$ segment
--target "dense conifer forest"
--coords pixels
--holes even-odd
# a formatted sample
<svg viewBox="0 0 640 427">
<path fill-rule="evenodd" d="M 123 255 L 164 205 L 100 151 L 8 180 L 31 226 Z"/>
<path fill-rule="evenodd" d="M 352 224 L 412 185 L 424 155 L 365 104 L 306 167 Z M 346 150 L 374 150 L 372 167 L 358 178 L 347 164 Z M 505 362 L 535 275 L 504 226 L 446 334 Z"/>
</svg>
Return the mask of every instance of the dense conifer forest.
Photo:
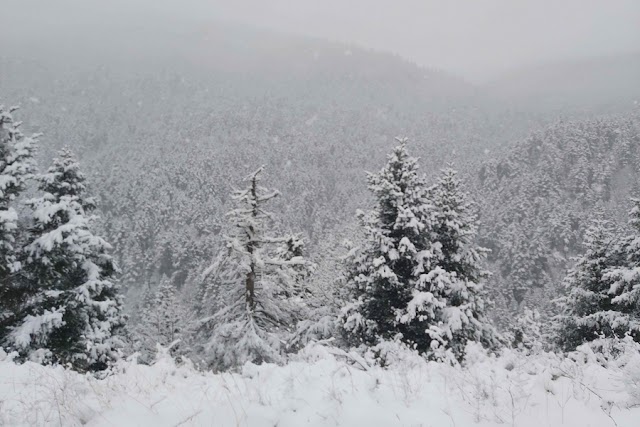
<svg viewBox="0 0 640 427">
<path fill-rule="evenodd" d="M 640 358 L 640 56 L 630 54 L 548 64 L 543 72 L 534 66 L 484 84 L 470 83 L 446 71 L 422 67 L 390 54 L 344 44 L 220 24 L 195 29 L 178 27 L 172 37 L 158 33 L 153 42 L 130 33 L 130 48 L 145 47 L 137 57 L 105 40 L 102 54 L 75 52 L 43 42 L 40 49 L 20 50 L 0 42 L 0 373 L 14 368 L 30 382 L 33 369 L 92 385 L 97 400 L 132 388 L 131 375 L 184 375 L 160 400 L 198 382 L 220 390 L 220 378 L 242 378 L 254 392 L 266 384 L 260 375 L 288 376 L 292 369 L 311 369 L 305 382 L 321 384 L 313 369 L 347 369 L 360 385 L 376 377 L 370 393 L 390 393 L 398 372 L 437 372 L 445 381 L 426 382 L 457 397 L 476 423 L 534 423 L 528 403 L 573 387 L 573 414 L 590 407 L 586 395 L 597 397 L 596 416 L 621 425 L 637 416 Z M 73 405 L 57 410 L 60 419 L 26 417 L 15 403 L 7 413 L 0 384 L 0 424 L 81 425 L 85 414 Z M 607 374 L 620 377 L 616 396 L 605 395 Z M 200 426 L 202 410 L 172 412 Z M 110 406 L 101 401 L 86 410 L 87 421 Z M 403 376 L 405 396 L 418 385 Z M 564 418 L 566 401 L 548 417 Z M 339 403 L 345 394 L 334 390 L 328 394 Z M 263 395 L 247 401 L 271 405 Z M 493 371 L 499 383 L 482 376 Z M 413 411 L 420 401 L 406 398 Z M 467 417 L 453 414 L 465 426 Z"/>
</svg>

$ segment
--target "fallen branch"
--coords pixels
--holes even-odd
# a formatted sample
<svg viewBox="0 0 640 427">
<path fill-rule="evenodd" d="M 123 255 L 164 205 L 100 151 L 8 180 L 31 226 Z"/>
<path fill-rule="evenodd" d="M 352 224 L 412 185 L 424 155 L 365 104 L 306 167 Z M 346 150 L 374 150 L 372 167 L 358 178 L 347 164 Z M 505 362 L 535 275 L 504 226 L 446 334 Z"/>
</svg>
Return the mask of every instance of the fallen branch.
<svg viewBox="0 0 640 427">
<path fill-rule="evenodd" d="M 340 349 L 336 348 L 332 348 L 328 347 L 327 351 L 334 356 L 339 357 L 344 357 L 348 361 L 350 361 L 360 366 L 361 370 L 365 371 L 369 371 L 371 368 L 364 359 L 360 356 L 353 352 L 348 353 Z"/>
<path fill-rule="evenodd" d="M 177 427 L 186 423 L 190 421 L 202 412 L 202 410 L 199 410 L 187 418 L 180 422 L 174 425 L 176 426 L 173 427 Z"/>
</svg>

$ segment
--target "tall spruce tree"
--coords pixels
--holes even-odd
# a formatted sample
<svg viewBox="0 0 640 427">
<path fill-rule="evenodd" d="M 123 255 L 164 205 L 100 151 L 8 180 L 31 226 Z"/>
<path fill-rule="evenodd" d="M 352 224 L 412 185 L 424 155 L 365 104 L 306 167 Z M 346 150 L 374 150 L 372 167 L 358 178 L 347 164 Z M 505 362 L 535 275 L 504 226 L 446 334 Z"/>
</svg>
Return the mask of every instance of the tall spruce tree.
<svg viewBox="0 0 640 427">
<path fill-rule="evenodd" d="M 37 177 L 44 195 L 27 202 L 33 209 L 32 239 L 25 249 L 25 274 L 34 290 L 28 304 L 21 310 L 20 320 L 8 335 L 9 346 L 18 351 L 23 358 L 44 358 L 56 363 L 71 364 L 73 368 L 81 371 L 105 369 L 118 355 L 122 343 L 117 334 L 123 326 L 122 301 L 118 287 L 114 281 L 115 267 L 112 259 L 108 252 L 111 247 L 105 240 L 91 233 L 91 224 L 95 217 L 89 214 L 96 208 L 95 200 L 85 195 L 85 179 L 72 153 L 65 147 L 46 173 Z"/>
<path fill-rule="evenodd" d="M 600 337 L 619 338 L 629 335 L 636 341 L 640 343 L 640 200 L 632 199 L 634 206 L 630 212 L 630 234 L 620 236 L 613 232 L 613 227 L 606 221 L 598 220 L 587 230 L 585 238 L 585 252 L 577 261 L 575 266 L 570 270 L 563 283 L 567 290 L 567 294 L 556 301 L 562 311 L 555 319 L 554 326 L 556 339 L 561 348 L 568 351 L 573 350 L 582 343 L 592 341 Z"/>
<path fill-rule="evenodd" d="M 481 264 L 488 251 L 476 245 L 477 219 L 474 206 L 464 192 L 456 171 L 447 167 L 442 173 L 436 185 L 430 189 L 429 195 L 435 217 L 433 224 L 431 238 L 438 246 L 436 265 L 421 282 L 406 312 L 402 317 L 402 321 L 412 321 L 413 317 L 428 316 L 432 319 L 428 332 L 430 349 L 437 355 L 450 350 L 457 359 L 462 359 L 467 342 L 472 341 L 480 342 L 486 347 L 492 348 L 496 343 L 495 331 L 485 313 L 486 305 L 484 294 L 483 283 L 489 276 L 488 271 L 484 270 Z M 436 311 L 432 315 L 433 307 L 428 303 L 424 303 L 425 295 L 421 292 L 429 292 L 444 304 L 435 305 Z"/>
<path fill-rule="evenodd" d="M 352 293 L 353 301 L 343 308 L 340 321 L 348 339 L 352 344 L 374 344 L 380 339 L 400 337 L 405 342 L 433 358 L 445 357 L 447 352 L 459 359 L 463 358 L 464 347 L 469 339 L 488 343 L 493 341 L 493 331 L 484 316 L 484 303 L 479 282 L 486 276 L 479 263 L 484 251 L 472 245 L 475 234 L 475 220 L 453 171 L 447 171 L 436 187 L 428 187 L 423 177 L 418 176 L 418 159 L 408 156 L 405 139 L 398 139 L 399 143 L 389 156 L 387 165 L 377 174 L 368 174 L 369 187 L 376 197 L 377 207 L 367 214 L 359 214 L 366 236 L 366 243 L 362 248 L 351 250 L 348 259 L 347 285 Z"/>
<path fill-rule="evenodd" d="M 614 295 L 610 294 L 612 282 L 606 275 L 607 271 L 613 266 L 618 265 L 625 258 L 619 249 L 612 224 L 604 220 L 595 220 L 586 232 L 583 244 L 584 248 L 584 254 L 576 259 L 574 267 L 570 269 L 562 284 L 567 294 L 555 300 L 561 312 L 554 318 L 554 334 L 558 344 L 563 350 L 570 351 L 585 342 L 594 340 L 601 336 L 610 337 L 623 336 L 626 330 L 613 322 L 618 316 L 617 308 L 613 302 Z"/>
<path fill-rule="evenodd" d="M 620 263 L 607 271 L 603 279 L 612 283 L 608 293 L 613 296 L 612 303 L 617 307 L 618 315 L 614 320 L 614 324 L 625 329 L 627 334 L 631 335 L 636 342 L 640 342 L 640 199 L 631 199 L 634 205 L 629 214 L 630 234 L 622 238 L 618 248 L 614 253 L 622 253 L 623 258 Z"/>
<path fill-rule="evenodd" d="M 423 177 L 418 176 L 417 159 L 409 156 L 406 147 L 407 139 L 397 139 L 399 143 L 389 156 L 387 164 L 378 174 L 368 174 L 369 188 L 375 196 L 377 204 L 374 210 L 367 213 L 357 212 L 367 237 L 364 247 L 350 251 L 348 262 L 347 284 L 352 294 L 353 302 L 344 307 L 340 320 L 349 340 L 353 344 L 364 343 L 368 345 L 375 344 L 379 338 L 390 339 L 401 333 L 404 340 L 418 346 L 420 350 L 426 350 L 424 335 L 429 326 L 429 318 L 417 318 L 412 322 L 400 322 L 400 317 L 412 299 L 412 294 L 423 274 L 431 270 L 438 251 L 431 240 L 431 231 L 434 220 L 433 207 L 428 199 L 428 188 Z M 440 302 L 430 300 L 436 305 Z"/>
<path fill-rule="evenodd" d="M 280 194 L 276 191 L 270 191 L 259 185 L 262 167 L 247 177 L 248 187 L 234 193 L 233 198 L 237 207 L 227 215 L 233 230 L 226 238 L 226 248 L 218 257 L 216 261 L 205 273 L 207 280 L 203 300 L 205 310 L 213 309 L 214 314 L 202 320 L 199 335 L 206 342 L 203 347 L 204 355 L 210 366 L 217 370 L 224 370 L 237 367 L 249 361 L 256 363 L 281 361 L 288 341 L 298 321 L 303 317 L 304 307 L 298 296 L 300 269 L 309 263 L 298 253 L 292 254 L 284 248 L 292 242 L 289 236 L 279 237 L 270 233 L 272 216 L 263 208 L 266 203 Z M 291 247 L 300 249 L 299 242 Z"/>
<path fill-rule="evenodd" d="M 28 299 L 29 288 L 19 275 L 21 268 L 17 255 L 16 239 L 20 231 L 17 212 L 14 207 L 15 200 L 25 188 L 27 180 L 35 170 L 34 155 L 39 135 L 35 134 L 30 137 L 24 136 L 20 129 L 21 122 L 15 121 L 12 114 L 18 107 L 6 109 L 0 104 L 0 345 L 5 344 L 8 332 L 15 323 L 22 306 Z"/>
</svg>

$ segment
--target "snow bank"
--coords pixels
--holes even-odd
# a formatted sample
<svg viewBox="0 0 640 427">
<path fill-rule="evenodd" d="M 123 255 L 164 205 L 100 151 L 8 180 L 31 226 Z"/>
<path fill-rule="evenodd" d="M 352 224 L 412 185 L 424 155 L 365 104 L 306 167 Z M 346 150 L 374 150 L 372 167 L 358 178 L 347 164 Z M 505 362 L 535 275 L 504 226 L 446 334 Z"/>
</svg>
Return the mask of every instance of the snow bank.
<svg viewBox="0 0 640 427">
<path fill-rule="evenodd" d="M 316 345 L 307 348 L 286 366 L 247 364 L 240 374 L 217 374 L 197 372 L 189 363 L 178 366 L 164 353 L 154 366 L 139 365 L 132 361 L 122 362 L 113 375 L 101 380 L 56 367 L 47 367 L 28 362 L 19 366 L 0 350 L 0 425 L 129 426 L 304 426 L 517 426 L 636 427 L 640 418 L 640 408 L 633 407 L 640 401 L 640 359 L 636 353 L 621 366 L 611 366 L 607 369 L 595 362 L 587 350 L 571 360 L 547 354 L 528 356 L 509 351 L 498 358 L 489 357 L 477 349 L 472 352 L 469 366 L 462 368 L 427 362 L 412 354 L 400 351 L 387 357 L 388 367 L 383 369 L 360 357 L 329 348 Z"/>
</svg>

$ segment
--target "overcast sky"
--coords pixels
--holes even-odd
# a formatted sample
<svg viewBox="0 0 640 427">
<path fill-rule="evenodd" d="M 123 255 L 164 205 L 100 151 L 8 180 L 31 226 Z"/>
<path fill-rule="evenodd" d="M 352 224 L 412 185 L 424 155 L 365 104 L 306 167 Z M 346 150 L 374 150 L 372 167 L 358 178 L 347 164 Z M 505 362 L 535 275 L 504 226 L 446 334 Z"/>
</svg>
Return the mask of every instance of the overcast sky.
<svg viewBox="0 0 640 427">
<path fill-rule="evenodd" d="M 179 17 L 196 22 L 222 20 L 351 43 L 396 53 L 422 65 L 433 66 L 454 72 L 471 80 L 484 80 L 504 71 L 533 63 L 569 58 L 640 51 L 640 0 L 226 0 L 38 0 L 0 0 L 11 6 L 3 8 L 4 19 L 15 21 L 30 16 L 32 21 L 54 21 L 72 31 L 82 20 L 97 21 L 115 27 L 127 17 L 143 25 L 153 19 Z"/>
<path fill-rule="evenodd" d="M 530 63 L 564 58 L 632 51 L 640 51 L 640 0 L 275 0 L 261 1 L 238 0 L 220 3 L 215 13 L 227 19 L 288 31 L 355 43 L 398 53 L 423 65 L 431 65 L 454 71 L 470 78 L 487 77 L 491 74 Z"/>
</svg>

